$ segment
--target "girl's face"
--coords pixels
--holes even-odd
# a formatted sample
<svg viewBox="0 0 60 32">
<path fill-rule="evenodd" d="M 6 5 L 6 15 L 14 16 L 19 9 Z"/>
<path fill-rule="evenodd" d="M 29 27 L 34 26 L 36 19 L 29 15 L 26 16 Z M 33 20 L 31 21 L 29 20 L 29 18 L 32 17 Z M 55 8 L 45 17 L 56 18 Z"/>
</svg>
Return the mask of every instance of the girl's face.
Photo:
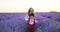
<svg viewBox="0 0 60 32">
<path fill-rule="evenodd" d="M 30 11 L 32 14 L 34 12 L 32 8 L 31 7 Z"/>
</svg>

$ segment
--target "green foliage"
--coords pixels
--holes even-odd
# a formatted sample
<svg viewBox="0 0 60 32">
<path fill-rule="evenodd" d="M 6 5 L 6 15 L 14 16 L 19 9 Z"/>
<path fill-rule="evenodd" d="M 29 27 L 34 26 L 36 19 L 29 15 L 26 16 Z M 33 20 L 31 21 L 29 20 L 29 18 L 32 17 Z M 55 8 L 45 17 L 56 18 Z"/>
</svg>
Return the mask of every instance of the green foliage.
<svg viewBox="0 0 60 32">
<path fill-rule="evenodd" d="M 57 29 L 60 30 L 60 25 L 59 26 L 58 24 Z"/>
<path fill-rule="evenodd" d="M 37 29 L 37 32 L 43 32 L 43 30 L 39 29 Z"/>
<path fill-rule="evenodd" d="M 56 21 L 56 18 L 52 18 L 51 21 Z"/>
<path fill-rule="evenodd" d="M 47 21 L 44 19 L 41 21 L 44 23 Z"/>
</svg>

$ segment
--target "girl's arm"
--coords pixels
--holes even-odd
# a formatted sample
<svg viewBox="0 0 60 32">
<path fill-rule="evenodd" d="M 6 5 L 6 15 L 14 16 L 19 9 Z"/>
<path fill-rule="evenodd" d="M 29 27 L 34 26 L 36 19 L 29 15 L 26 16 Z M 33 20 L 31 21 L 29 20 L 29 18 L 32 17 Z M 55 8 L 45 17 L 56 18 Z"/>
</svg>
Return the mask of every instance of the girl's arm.
<svg viewBox="0 0 60 32">
<path fill-rule="evenodd" d="M 25 20 L 28 21 L 28 17 L 26 15 Z"/>
<path fill-rule="evenodd" d="M 26 13 L 25 20 L 28 21 L 28 17 L 29 18 L 27 14 Z"/>
</svg>

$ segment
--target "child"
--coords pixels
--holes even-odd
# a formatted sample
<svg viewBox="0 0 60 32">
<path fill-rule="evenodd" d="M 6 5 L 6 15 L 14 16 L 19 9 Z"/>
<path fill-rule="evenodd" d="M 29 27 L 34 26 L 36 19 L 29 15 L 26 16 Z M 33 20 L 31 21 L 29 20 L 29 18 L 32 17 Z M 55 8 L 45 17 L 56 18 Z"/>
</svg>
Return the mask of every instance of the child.
<svg viewBox="0 0 60 32">
<path fill-rule="evenodd" d="M 28 32 L 34 32 L 34 28 L 36 20 L 35 21 L 34 15 L 35 14 L 31 13 L 29 18 L 28 19 Z"/>
</svg>

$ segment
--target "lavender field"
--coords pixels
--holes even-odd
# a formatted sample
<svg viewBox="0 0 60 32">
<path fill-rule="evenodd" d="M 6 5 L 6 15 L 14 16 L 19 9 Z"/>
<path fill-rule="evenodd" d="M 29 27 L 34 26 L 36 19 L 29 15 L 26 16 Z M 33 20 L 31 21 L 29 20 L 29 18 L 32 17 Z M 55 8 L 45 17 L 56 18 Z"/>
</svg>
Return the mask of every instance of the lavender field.
<svg viewBox="0 0 60 32">
<path fill-rule="evenodd" d="M 27 13 L 0 13 L 0 32 L 26 32 L 27 28 L 27 21 L 24 20 L 26 19 L 24 19 L 26 15 L 25 14 Z M 35 17 L 38 22 L 36 23 L 35 24 L 35 32 L 60 32 L 60 12 L 37 12 L 36 14 L 35 12 Z"/>
</svg>

